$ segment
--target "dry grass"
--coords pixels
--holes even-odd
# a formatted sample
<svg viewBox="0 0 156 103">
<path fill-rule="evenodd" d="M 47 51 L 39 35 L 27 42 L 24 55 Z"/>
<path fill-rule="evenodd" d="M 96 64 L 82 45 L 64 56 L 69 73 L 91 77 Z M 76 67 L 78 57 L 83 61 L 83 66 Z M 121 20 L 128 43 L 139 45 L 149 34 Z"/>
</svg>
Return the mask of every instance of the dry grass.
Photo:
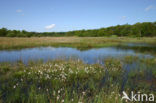
<svg viewBox="0 0 156 103">
<path fill-rule="evenodd" d="M 40 37 L 22 38 L 16 37 L 12 38 L 8 37 L 0 37 L 0 49 L 20 48 L 32 47 L 39 46 L 63 46 L 80 47 L 92 47 L 109 46 L 116 45 L 122 42 L 135 42 L 152 43 L 156 44 L 156 37 L 150 38 L 152 37 L 146 38 L 137 38 L 119 37 L 115 38 L 111 37 Z"/>
</svg>

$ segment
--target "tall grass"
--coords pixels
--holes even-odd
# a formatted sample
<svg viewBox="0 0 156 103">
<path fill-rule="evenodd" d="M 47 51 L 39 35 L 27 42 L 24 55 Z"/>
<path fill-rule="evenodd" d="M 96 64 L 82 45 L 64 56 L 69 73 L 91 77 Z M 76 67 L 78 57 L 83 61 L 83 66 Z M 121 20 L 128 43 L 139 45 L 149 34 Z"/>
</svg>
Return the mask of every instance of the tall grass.
<svg viewBox="0 0 156 103">
<path fill-rule="evenodd" d="M 136 38 L 120 37 L 39 37 L 23 38 L 13 37 L 15 38 L 4 37 L 0 37 L 0 49 L 7 49 L 24 48 L 30 47 L 43 46 L 64 46 L 80 48 L 89 48 L 96 47 L 111 46 L 115 46 L 121 43 L 130 42 L 140 43 L 141 42 L 145 43 L 156 44 L 156 39 L 154 36 L 153 38 L 149 37 Z"/>
<path fill-rule="evenodd" d="M 0 99 L 2 103 L 121 103 L 126 101 L 121 101 L 122 91 L 126 91 L 128 94 L 131 90 L 136 92 L 139 91 L 145 93 L 152 93 L 156 94 L 155 90 L 156 86 L 155 82 L 156 80 L 156 58 L 151 59 L 128 56 L 123 59 L 117 59 L 109 58 L 103 61 L 105 65 L 95 64 L 85 64 L 79 60 L 68 60 L 70 61 L 58 60 L 51 61 L 44 63 L 40 62 L 34 63 L 32 62 L 27 65 L 25 65 L 21 62 L 13 64 L 5 63 L 0 63 Z"/>
</svg>

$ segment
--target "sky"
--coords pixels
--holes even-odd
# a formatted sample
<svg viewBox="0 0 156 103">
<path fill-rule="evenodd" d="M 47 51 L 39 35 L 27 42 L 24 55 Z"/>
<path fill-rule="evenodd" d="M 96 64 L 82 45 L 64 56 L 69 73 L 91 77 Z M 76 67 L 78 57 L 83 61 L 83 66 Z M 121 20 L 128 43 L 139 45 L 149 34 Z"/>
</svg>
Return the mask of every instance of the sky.
<svg viewBox="0 0 156 103">
<path fill-rule="evenodd" d="M 126 24 L 133 24 L 139 22 L 152 22 L 156 21 L 156 0 L 0 0 L 0 28 L 5 27 L 5 28 L 13 30 L 14 29 L 19 30 L 23 30 L 41 32 L 59 32 L 76 30 L 87 29 L 95 29 L 112 26 Z"/>
</svg>

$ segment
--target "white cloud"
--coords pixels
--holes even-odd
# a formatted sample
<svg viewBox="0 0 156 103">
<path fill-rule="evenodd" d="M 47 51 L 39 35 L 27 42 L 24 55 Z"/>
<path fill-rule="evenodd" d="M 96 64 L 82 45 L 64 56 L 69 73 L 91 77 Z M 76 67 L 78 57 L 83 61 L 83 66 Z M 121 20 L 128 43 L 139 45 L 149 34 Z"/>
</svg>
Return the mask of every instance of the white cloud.
<svg viewBox="0 0 156 103">
<path fill-rule="evenodd" d="M 123 21 L 127 19 L 127 16 L 121 16 L 120 19 L 121 20 Z"/>
<path fill-rule="evenodd" d="M 125 20 L 127 17 L 126 16 L 122 16 L 122 20 Z"/>
<path fill-rule="evenodd" d="M 46 29 L 48 30 L 53 28 L 57 25 L 54 24 L 50 24 L 52 25 L 45 26 L 45 30 Z"/>
<path fill-rule="evenodd" d="M 18 13 L 24 12 L 20 9 L 16 10 L 17 14 Z"/>
<path fill-rule="evenodd" d="M 153 7 L 155 6 L 151 5 L 147 7 L 146 6 L 145 11 L 149 11 L 150 10 L 155 8 Z"/>
</svg>

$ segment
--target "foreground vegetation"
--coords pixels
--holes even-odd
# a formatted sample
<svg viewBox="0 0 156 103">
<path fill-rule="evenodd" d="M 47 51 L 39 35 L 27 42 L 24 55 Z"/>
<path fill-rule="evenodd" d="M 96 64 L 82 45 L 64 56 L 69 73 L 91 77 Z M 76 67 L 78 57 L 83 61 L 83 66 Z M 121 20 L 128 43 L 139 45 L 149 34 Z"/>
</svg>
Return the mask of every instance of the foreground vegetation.
<svg viewBox="0 0 156 103">
<path fill-rule="evenodd" d="M 15 38 L 4 37 L 0 37 L 0 49 L 12 49 L 25 48 L 29 47 L 44 46 L 64 46 L 80 48 L 90 48 L 112 46 L 116 46 L 120 44 L 127 43 L 145 43 L 150 44 L 154 46 L 155 46 L 156 42 L 156 38 L 154 37 L 146 37 L 138 38 L 120 37 L 39 37 L 23 38 L 13 37 Z"/>
<path fill-rule="evenodd" d="M 0 102 L 5 103 L 121 103 L 127 101 L 121 101 L 122 91 L 124 91 L 129 94 L 132 91 L 136 92 L 147 93 L 147 94 L 152 93 L 156 95 L 156 58 L 149 59 L 145 58 L 141 58 L 129 56 L 118 59 L 108 58 L 103 61 L 104 65 L 94 64 L 85 64 L 79 60 L 57 60 L 51 61 L 44 63 L 41 61 L 36 62 L 30 61 L 28 65 L 24 65 L 21 61 L 13 64 L 7 63 L 0 63 Z"/>
<path fill-rule="evenodd" d="M 89 37 L 99 37 L 106 36 L 110 37 L 111 36 L 115 37 L 120 36 L 137 37 L 151 37 L 156 36 L 156 22 L 145 22 L 143 23 L 137 23 L 133 25 L 129 25 L 129 24 L 113 26 L 105 28 L 90 30 L 81 30 L 65 32 L 45 32 L 41 33 L 35 32 L 28 32 L 24 30 L 21 31 L 17 30 L 8 30 L 5 28 L 0 29 L 0 37 L 30 37 L 34 36 L 38 37 L 47 36 L 72 36 Z"/>
</svg>

